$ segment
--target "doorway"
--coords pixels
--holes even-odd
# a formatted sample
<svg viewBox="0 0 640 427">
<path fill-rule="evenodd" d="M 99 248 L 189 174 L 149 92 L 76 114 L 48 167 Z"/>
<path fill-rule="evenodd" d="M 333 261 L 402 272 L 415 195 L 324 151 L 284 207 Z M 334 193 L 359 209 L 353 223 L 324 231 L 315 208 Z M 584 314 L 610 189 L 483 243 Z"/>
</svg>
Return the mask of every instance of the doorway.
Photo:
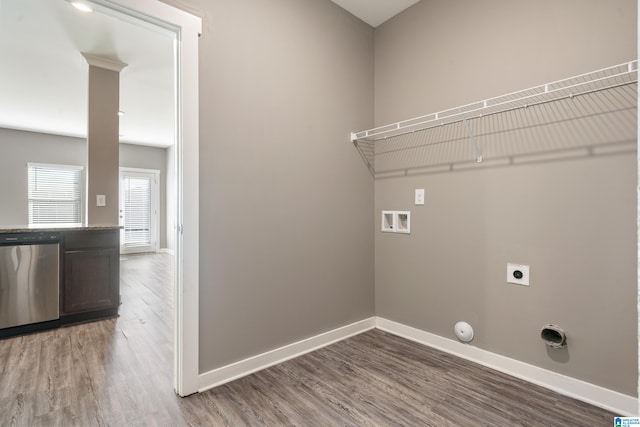
<svg viewBox="0 0 640 427">
<path fill-rule="evenodd" d="M 199 165 L 198 157 L 199 147 L 198 56 L 198 39 L 202 26 L 200 18 L 157 0 L 91 0 L 97 11 L 137 24 L 174 33 L 175 81 L 175 118 L 176 130 L 174 163 L 175 167 L 175 216 L 173 234 L 175 238 L 174 343 L 174 388 L 177 394 L 184 396 L 195 393 L 199 390 L 199 363 L 198 359 L 199 317 Z"/>
<path fill-rule="evenodd" d="M 119 224 L 122 228 L 120 232 L 120 253 L 125 254 L 155 252 L 159 250 L 159 218 L 160 214 L 159 199 L 159 190 L 160 170 L 126 168 L 121 167 L 119 177 L 120 188 L 119 203 Z"/>
</svg>

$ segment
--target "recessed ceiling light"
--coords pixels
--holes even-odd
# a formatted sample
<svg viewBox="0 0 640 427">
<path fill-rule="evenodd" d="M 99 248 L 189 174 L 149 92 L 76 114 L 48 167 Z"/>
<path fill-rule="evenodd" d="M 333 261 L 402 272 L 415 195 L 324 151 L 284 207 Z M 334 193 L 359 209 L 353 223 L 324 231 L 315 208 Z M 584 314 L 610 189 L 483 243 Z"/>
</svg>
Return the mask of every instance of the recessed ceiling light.
<svg viewBox="0 0 640 427">
<path fill-rule="evenodd" d="M 92 12 L 93 10 L 88 4 L 83 2 L 77 1 L 72 1 L 71 4 L 77 9 L 84 12 Z"/>
</svg>

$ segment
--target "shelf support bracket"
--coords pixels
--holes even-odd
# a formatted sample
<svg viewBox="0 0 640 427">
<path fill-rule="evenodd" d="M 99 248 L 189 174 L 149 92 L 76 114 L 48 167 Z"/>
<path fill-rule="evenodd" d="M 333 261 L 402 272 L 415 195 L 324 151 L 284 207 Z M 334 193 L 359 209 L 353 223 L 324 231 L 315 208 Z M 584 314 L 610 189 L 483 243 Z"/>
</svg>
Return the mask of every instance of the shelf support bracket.
<svg viewBox="0 0 640 427">
<path fill-rule="evenodd" d="M 483 160 L 483 154 L 475 136 L 472 131 L 468 121 L 464 113 L 461 110 L 460 112 L 462 115 L 462 120 L 468 135 L 470 139 L 474 146 L 476 155 L 476 162 L 480 164 Z"/>
<path fill-rule="evenodd" d="M 372 142 L 370 147 L 362 147 L 357 134 L 358 133 L 351 132 L 350 139 L 353 144 L 365 162 L 371 174 L 375 177 L 375 169 L 374 165 L 375 159 L 375 146 Z M 368 143 L 364 142 L 362 143 L 366 145 Z"/>
</svg>

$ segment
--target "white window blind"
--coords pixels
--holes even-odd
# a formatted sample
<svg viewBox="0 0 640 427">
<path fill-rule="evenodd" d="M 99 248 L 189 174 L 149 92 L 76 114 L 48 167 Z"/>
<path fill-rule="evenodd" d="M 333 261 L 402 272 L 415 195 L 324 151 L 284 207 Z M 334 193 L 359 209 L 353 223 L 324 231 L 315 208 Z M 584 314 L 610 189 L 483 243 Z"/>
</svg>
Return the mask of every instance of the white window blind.
<svg viewBox="0 0 640 427">
<path fill-rule="evenodd" d="M 142 177 L 126 176 L 122 179 L 124 202 L 124 243 L 129 246 L 146 246 L 151 244 L 151 187 L 152 183 L 150 178 Z"/>
<path fill-rule="evenodd" d="M 28 164 L 28 205 L 29 224 L 43 224 L 76 225 L 82 223 L 82 167 L 76 166 L 49 165 L 43 164 Z"/>
</svg>

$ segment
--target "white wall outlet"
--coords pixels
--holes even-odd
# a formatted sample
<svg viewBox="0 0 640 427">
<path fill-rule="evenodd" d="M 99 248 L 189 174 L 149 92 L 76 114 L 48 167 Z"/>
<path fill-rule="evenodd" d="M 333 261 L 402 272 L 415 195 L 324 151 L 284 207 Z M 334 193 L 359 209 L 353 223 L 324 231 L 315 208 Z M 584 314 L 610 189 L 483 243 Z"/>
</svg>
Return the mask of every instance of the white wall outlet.
<svg viewBox="0 0 640 427">
<path fill-rule="evenodd" d="M 526 265 L 515 264 L 507 263 L 507 283 L 510 283 L 525 286 L 529 286 L 530 273 L 529 270 L 530 266 Z"/>
<path fill-rule="evenodd" d="M 96 195 L 96 206 L 101 207 L 107 206 L 106 205 L 106 196 L 104 195 Z"/>
<path fill-rule="evenodd" d="M 425 203 L 425 190 L 423 189 L 415 189 L 415 205 L 424 205 Z"/>
</svg>

